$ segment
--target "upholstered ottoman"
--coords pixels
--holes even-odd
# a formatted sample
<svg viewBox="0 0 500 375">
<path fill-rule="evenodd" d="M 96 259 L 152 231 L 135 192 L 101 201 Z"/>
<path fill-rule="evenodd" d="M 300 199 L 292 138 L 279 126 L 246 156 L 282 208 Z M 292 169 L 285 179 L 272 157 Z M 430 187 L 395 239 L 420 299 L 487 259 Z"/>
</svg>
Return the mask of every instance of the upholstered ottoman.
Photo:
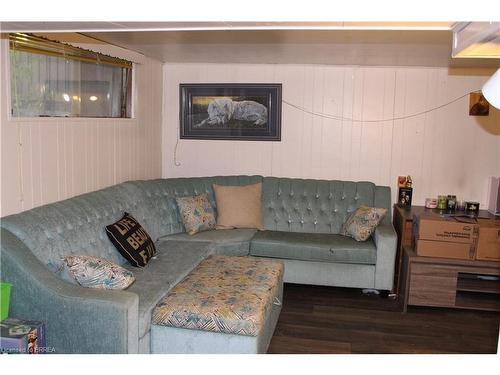
<svg viewBox="0 0 500 375">
<path fill-rule="evenodd" d="M 158 303 L 153 312 L 151 330 L 151 353 L 266 353 L 280 313 L 283 289 L 283 264 L 279 261 L 250 257 L 235 257 L 214 255 L 201 262 L 185 279 L 178 284 Z"/>
</svg>

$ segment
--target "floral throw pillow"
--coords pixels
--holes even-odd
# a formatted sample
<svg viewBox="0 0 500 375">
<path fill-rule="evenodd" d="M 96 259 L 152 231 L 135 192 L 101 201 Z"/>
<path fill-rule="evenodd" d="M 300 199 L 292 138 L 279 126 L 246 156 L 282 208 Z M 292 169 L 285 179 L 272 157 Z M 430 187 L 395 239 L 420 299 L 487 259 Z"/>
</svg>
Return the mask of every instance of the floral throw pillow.
<svg viewBox="0 0 500 375">
<path fill-rule="evenodd" d="M 207 193 L 204 193 L 196 196 L 190 197 L 175 198 L 187 233 L 191 235 L 195 234 L 199 232 L 214 229 L 216 226 L 216 222 L 214 210 L 208 199 Z"/>
<path fill-rule="evenodd" d="M 376 228 L 385 216 L 388 210 L 384 208 L 376 208 L 364 206 L 361 206 L 348 217 L 342 228 L 341 234 L 352 237 L 357 241 L 365 241 L 372 235 Z"/>
<path fill-rule="evenodd" d="M 135 280 L 133 273 L 121 267 L 106 259 L 92 256 L 78 256 L 68 256 L 64 258 L 64 262 L 68 269 L 69 273 L 81 286 L 90 288 L 105 289 L 125 289 L 132 284 Z"/>
</svg>

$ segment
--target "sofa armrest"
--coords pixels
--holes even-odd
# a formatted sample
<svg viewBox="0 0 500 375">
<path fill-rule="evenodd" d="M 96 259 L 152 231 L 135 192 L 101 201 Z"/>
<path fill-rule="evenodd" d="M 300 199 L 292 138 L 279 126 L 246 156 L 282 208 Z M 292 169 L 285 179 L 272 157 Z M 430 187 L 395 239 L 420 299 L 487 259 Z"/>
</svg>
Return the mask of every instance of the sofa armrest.
<svg viewBox="0 0 500 375">
<path fill-rule="evenodd" d="M 46 345 L 56 353 L 138 353 L 138 296 L 132 292 L 123 291 L 88 289 L 61 280 L 48 270 L 20 240 L 10 232 L 2 228 L 0 249 L 1 275 L 2 281 L 13 284 L 11 295 L 10 310 L 9 316 L 24 319 L 44 321 L 46 328 Z"/>
<path fill-rule="evenodd" d="M 376 228 L 373 236 L 375 245 L 377 249 L 377 258 L 375 272 L 375 289 L 392 290 L 393 286 L 394 278 L 395 260 L 397 244 L 397 235 L 391 223 L 383 223 Z"/>
</svg>

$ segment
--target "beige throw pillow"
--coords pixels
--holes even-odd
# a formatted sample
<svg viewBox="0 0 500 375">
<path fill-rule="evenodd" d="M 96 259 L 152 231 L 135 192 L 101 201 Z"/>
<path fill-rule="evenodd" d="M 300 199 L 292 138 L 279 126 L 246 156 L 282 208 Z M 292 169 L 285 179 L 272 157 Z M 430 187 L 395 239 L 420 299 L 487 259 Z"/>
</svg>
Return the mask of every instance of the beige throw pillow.
<svg viewBox="0 0 500 375">
<path fill-rule="evenodd" d="M 264 229 L 262 221 L 262 182 L 256 184 L 241 186 L 231 186 L 213 185 L 217 207 L 217 229 L 248 228 L 255 228 L 260 230 Z"/>
</svg>

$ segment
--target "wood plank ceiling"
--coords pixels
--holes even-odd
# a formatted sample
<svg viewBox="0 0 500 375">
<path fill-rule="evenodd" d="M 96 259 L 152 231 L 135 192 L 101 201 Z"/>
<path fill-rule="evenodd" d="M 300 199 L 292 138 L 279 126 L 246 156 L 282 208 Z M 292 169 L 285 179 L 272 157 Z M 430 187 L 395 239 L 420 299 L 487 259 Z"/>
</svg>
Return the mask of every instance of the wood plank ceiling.
<svg viewBox="0 0 500 375">
<path fill-rule="evenodd" d="M 157 22 L 41 22 L 7 23 L 3 22 L 0 26 L 3 31 L 68 32 L 80 32 L 102 41 L 138 52 L 163 62 L 250 63 L 352 65 L 389 66 L 408 66 L 496 68 L 500 65 L 499 59 L 452 59 L 452 23 L 446 22 L 319 22 Z"/>
</svg>

